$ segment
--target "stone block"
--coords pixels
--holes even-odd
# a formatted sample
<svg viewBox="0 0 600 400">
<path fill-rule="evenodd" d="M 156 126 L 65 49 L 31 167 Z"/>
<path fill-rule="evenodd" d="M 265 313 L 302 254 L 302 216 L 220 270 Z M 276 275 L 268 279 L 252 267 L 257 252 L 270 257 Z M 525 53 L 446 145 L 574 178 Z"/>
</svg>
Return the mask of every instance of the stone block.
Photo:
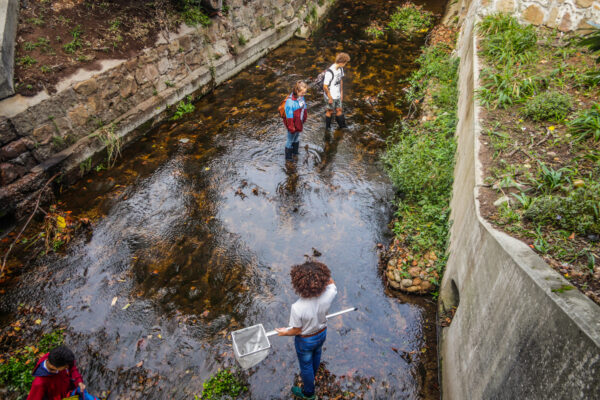
<svg viewBox="0 0 600 400">
<path fill-rule="evenodd" d="M 14 70 L 14 52 L 16 35 L 17 31 L 19 4 L 19 0 L 4 0 L 0 2 L 0 54 L 2 55 L 0 58 L 0 99 L 14 95 L 14 86 L 13 82 Z"/>
<path fill-rule="evenodd" d="M 293 18 L 295 14 L 295 12 L 293 8 L 290 4 L 286 4 L 286 5 L 283 9 L 283 16 L 286 20 L 291 21 Z"/>
<path fill-rule="evenodd" d="M 184 50 L 184 52 L 188 52 L 194 48 L 194 43 L 191 38 L 190 35 L 187 35 L 180 38 L 179 37 L 179 42 L 180 48 Z"/>
<path fill-rule="evenodd" d="M 163 75 L 164 74 L 170 69 L 171 65 L 168 58 L 164 58 L 163 56 L 158 62 L 158 71 L 160 75 Z"/>
<path fill-rule="evenodd" d="M 37 165 L 37 163 L 30 152 L 26 152 L 24 153 L 23 153 L 18 157 L 12 160 L 11 161 L 12 164 L 21 166 L 23 167 L 28 171 L 30 170 Z"/>
<path fill-rule="evenodd" d="M 522 16 L 525 21 L 537 26 L 542 24 L 544 20 L 544 12 L 538 5 L 532 4 L 524 10 Z"/>
<path fill-rule="evenodd" d="M 11 183 L 22 176 L 26 174 L 26 170 L 23 166 L 16 165 L 9 163 L 0 163 L 0 186 L 5 186 Z"/>
<path fill-rule="evenodd" d="M 511 13 L 514 11 L 515 7 L 515 0 L 500 0 L 497 5 L 496 8 L 498 12 L 507 13 Z"/>
<path fill-rule="evenodd" d="M 56 134 L 56 130 L 52 123 L 49 123 L 39 126 L 32 131 L 32 137 L 36 143 L 41 144 L 46 144 L 50 142 L 52 136 Z"/>
<path fill-rule="evenodd" d="M 97 91 L 98 87 L 96 79 L 92 78 L 85 81 L 83 81 L 78 83 L 73 86 L 73 90 L 78 94 L 82 96 L 88 96 L 92 94 Z"/>
<path fill-rule="evenodd" d="M 135 79 L 132 75 L 127 75 L 123 80 L 121 85 L 120 88 L 120 93 L 121 97 L 126 98 L 130 96 L 135 93 L 137 89 L 137 85 Z"/>
<path fill-rule="evenodd" d="M 77 128 L 85 125 L 89 116 L 89 114 L 85 106 L 80 104 L 71 110 L 67 113 L 68 117 L 71 121 L 71 125 L 75 128 Z"/>
<path fill-rule="evenodd" d="M 546 25 L 551 28 L 556 28 L 558 25 L 558 17 L 559 11 L 557 7 L 553 7 L 550 11 L 548 15 L 548 19 Z"/>
<path fill-rule="evenodd" d="M 47 144 L 36 147 L 32 152 L 32 153 L 35 159 L 38 163 L 41 163 L 46 160 L 50 158 L 55 152 L 52 143 Z"/>
<path fill-rule="evenodd" d="M 6 118 L 0 118 L 0 146 L 5 144 L 17 138 L 16 132 L 10 121 Z"/>
<path fill-rule="evenodd" d="M 558 27 L 559 30 L 563 32 L 567 32 L 571 30 L 572 29 L 572 25 L 571 16 L 569 12 L 566 12 L 563 16 L 561 21 Z"/>
<path fill-rule="evenodd" d="M 176 39 L 175 39 L 168 44 L 168 50 L 170 55 L 172 56 L 178 53 L 180 48 L 179 41 Z"/>
<path fill-rule="evenodd" d="M 575 4 L 579 7 L 583 8 L 587 8 L 591 6 L 593 4 L 594 0 L 575 0 Z"/>
<path fill-rule="evenodd" d="M 9 143 L 0 149 L 0 161 L 5 161 L 13 159 L 17 157 L 28 150 L 29 147 L 31 147 L 31 144 L 29 140 L 25 138 L 20 139 L 16 140 Z"/>
</svg>

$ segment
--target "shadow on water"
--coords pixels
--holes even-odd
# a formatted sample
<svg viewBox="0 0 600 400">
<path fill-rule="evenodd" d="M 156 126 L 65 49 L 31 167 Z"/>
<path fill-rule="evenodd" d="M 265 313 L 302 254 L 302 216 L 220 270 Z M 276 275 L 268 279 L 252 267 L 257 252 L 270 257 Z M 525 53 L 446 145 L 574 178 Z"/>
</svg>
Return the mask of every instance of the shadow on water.
<svg viewBox="0 0 600 400">
<path fill-rule="evenodd" d="M 196 111 L 179 122 L 165 121 L 125 151 L 121 162 L 111 170 L 92 174 L 61 196 L 61 201 L 78 216 L 97 220 L 91 239 L 75 241 L 65 256 L 24 275 L 11 301 L 41 301 L 47 312 L 68 325 L 68 342 L 77 351 L 88 385 L 98 391 L 111 390 L 110 398 L 183 398 L 201 391 L 201 383 L 219 367 L 234 364 L 228 331 L 261 322 L 268 328 L 287 325 L 290 303 L 296 299 L 289 282 L 289 268 L 317 248 L 331 269 L 340 290 L 331 310 L 357 305 L 360 311 L 331 321 L 324 356 L 330 371 L 338 376 L 375 378 L 363 398 L 438 398 L 433 303 L 422 298 L 395 296 L 385 289 L 378 271 L 376 244 L 390 239 L 387 225 L 392 215 L 393 189 L 377 158 L 388 129 L 403 112 L 401 79 L 409 75 L 422 42 L 410 43 L 400 38 L 372 41 L 363 32 L 371 19 L 381 18 L 400 2 L 341 0 L 322 30 L 309 41 L 293 39 L 196 103 Z M 352 56 L 345 80 L 345 107 L 351 129 L 324 135 L 324 106 L 318 89 L 308 93 L 309 117 L 301 139 L 301 152 L 295 169 L 287 171 L 283 162 L 284 129 L 275 108 L 297 79 L 314 79 L 342 49 Z M 249 372 L 250 394 L 254 399 L 287 398 L 297 368 L 292 339 L 275 337 L 270 357 Z M 444 4 L 437 2 L 426 6 L 439 14 Z M 35 293 L 44 292 L 43 302 Z"/>
</svg>

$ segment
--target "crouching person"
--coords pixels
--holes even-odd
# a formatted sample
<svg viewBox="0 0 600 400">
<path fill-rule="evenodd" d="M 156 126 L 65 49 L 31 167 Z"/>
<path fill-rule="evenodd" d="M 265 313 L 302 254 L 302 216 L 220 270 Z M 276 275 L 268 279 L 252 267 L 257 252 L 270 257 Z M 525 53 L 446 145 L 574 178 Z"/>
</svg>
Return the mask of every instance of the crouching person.
<svg viewBox="0 0 600 400">
<path fill-rule="evenodd" d="M 326 315 L 337 293 L 337 289 L 333 280 L 329 269 L 325 264 L 315 261 L 308 261 L 303 264 L 293 266 L 290 274 L 293 288 L 300 297 L 291 307 L 289 328 L 277 328 L 278 336 L 295 336 L 295 347 L 299 363 L 301 376 L 303 383 L 303 388 L 292 386 L 292 394 L 301 399 L 315 399 L 315 375 L 320 364 L 322 348 L 326 338 L 327 330 L 327 322 Z"/>
<path fill-rule="evenodd" d="M 73 353 L 67 346 L 58 346 L 40 358 L 33 371 L 34 380 L 30 391 L 27 400 L 61 400 L 75 395 L 77 399 L 90 400 L 97 400 L 96 398 L 88 394 L 82 378 L 75 364 L 75 358 Z"/>
</svg>

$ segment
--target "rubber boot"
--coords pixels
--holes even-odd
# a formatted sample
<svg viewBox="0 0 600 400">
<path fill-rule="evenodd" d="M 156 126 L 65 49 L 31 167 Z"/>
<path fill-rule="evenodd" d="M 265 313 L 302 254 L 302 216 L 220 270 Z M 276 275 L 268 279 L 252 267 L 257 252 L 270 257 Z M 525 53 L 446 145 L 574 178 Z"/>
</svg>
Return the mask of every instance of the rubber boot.
<svg viewBox="0 0 600 400">
<path fill-rule="evenodd" d="M 285 147 L 285 160 L 291 162 L 293 161 L 293 148 L 289 148 Z"/>
<path fill-rule="evenodd" d="M 295 156 L 297 156 L 299 153 L 299 141 L 297 142 L 295 142 L 291 145 L 293 146 L 292 149 L 293 152 L 291 153 Z"/>
<path fill-rule="evenodd" d="M 346 121 L 345 122 L 345 117 L 342 113 L 342 115 L 336 116 L 335 118 L 339 128 L 342 129 L 347 128 Z"/>
<path fill-rule="evenodd" d="M 328 132 L 331 128 L 332 118 L 332 116 L 326 116 L 326 129 Z"/>
</svg>

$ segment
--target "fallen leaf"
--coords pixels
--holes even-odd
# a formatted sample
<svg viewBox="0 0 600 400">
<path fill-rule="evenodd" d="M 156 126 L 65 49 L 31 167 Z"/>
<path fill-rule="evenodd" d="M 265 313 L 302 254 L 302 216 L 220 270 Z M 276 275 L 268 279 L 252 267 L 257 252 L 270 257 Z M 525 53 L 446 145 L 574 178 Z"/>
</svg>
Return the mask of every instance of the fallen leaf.
<svg viewBox="0 0 600 400">
<path fill-rule="evenodd" d="M 42 320 L 41 319 L 37 319 L 36 321 L 35 319 L 35 324 L 37 324 L 37 325 L 41 324 Z"/>
<path fill-rule="evenodd" d="M 66 222 L 63 216 L 58 216 L 56 222 L 57 220 L 57 227 L 60 229 L 64 229 L 66 226 Z"/>
<path fill-rule="evenodd" d="M 118 299 L 118 297 L 115 297 L 112 299 L 111 306 L 114 306 L 116 303 Z"/>
<path fill-rule="evenodd" d="M 130 303 L 127 303 L 122 309 L 122 310 L 126 310 L 130 305 Z"/>
<path fill-rule="evenodd" d="M 142 367 L 142 366 L 144 362 L 143 360 L 139 362 L 136 364 L 136 367 Z"/>
<path fill-rule="evenodd" d="M 568 238 L 568 239 L 573 240 L 575 237 L 575 232 L 573 232 Z"/>
</svg>

